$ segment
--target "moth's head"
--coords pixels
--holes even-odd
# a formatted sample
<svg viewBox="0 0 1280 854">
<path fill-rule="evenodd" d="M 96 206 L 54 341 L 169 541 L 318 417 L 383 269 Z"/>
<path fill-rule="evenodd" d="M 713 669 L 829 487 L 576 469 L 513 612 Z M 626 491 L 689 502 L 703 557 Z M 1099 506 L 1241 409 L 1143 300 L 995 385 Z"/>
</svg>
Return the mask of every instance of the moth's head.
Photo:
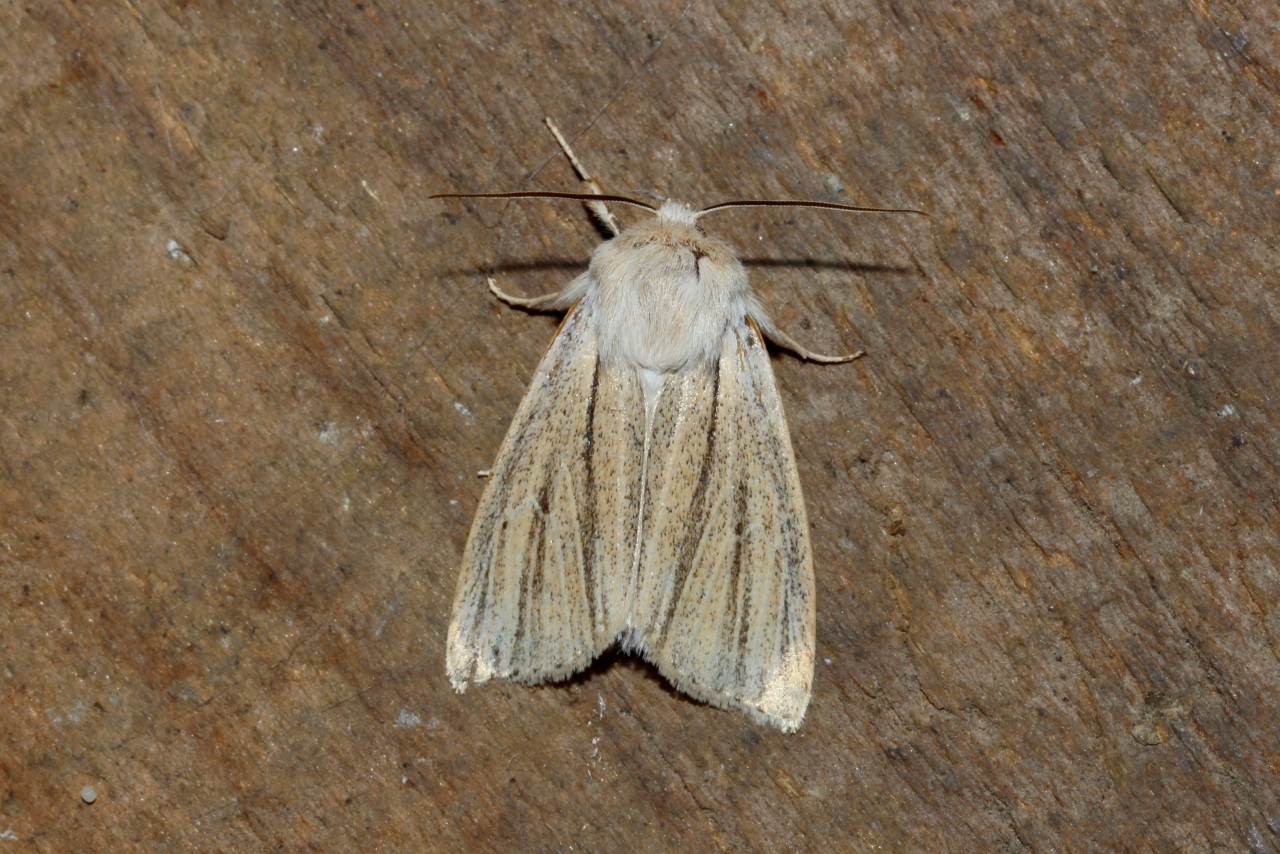
<svg viewBox="0 0 1280 854">
<path fill-rule="evenodd" d="M 654 216 L 642 219 L 626 228 L 620 236 L 611 241 L 615 248 L 649 265 L 655 265 L 669 272 L 687 272 L 700 279 L 723 280 L 726 275 L 733 275 L 740 265 L 732 248 L 725 242 L 704 232 L 698 222 L 698 212 L 679 201 L 667 200 L 655 211 Z"/>
<path fill-rule="evenodd" d="M 696 228 L 697 213 L 686 204 L 672 199 L 665 200 L 656 212 L 656 218 Z"/>
</svg>

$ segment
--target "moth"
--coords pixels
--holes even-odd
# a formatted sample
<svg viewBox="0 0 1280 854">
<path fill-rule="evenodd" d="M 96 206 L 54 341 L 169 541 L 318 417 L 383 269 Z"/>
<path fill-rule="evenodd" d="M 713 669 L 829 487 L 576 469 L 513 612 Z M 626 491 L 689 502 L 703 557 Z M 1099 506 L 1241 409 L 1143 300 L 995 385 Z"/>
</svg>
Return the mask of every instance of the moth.
<svg viewBox="0 0 1280 854">
<path fill-rule="evenodd" d="M 751 291 L 744 267 L 728 244 L 702 231 L 700 218 L 713 211 L 744 205 L 800 205 L 840 210 L 883 210 L 816 202 L 729 202 L 698 210 L 670 199 L 657 206 L 603 193 L 548 120 L 563 149 L 593 194 L 554 193 L 442 194 L 432 198 L 559 198 L 586 201 L 613 236 L 594 251 L 587 270 L 558 293 L 530 299 L 509 296 L 490 279 L 493 293 L 514 307 L 567 312 L 523 399 L 490 472 L 465 549 L 448 633 L 447 673 L 456 691 L 497 678 L 528 684 L 559 680 L 578 672 L 613 644 L 649 660 L 676 689 L 694 698 L 792 733 L 800 726 L 810 700 L 815 650 L 815 589 L 807 518 L 788 430 L 765 345 L 766 339 L 814 363 L 848 362 L 863 353 L 822 357 L 780 332 Z M 603 202 L 647 207 L 650 219 L 622 230 Z"/>
</svg>

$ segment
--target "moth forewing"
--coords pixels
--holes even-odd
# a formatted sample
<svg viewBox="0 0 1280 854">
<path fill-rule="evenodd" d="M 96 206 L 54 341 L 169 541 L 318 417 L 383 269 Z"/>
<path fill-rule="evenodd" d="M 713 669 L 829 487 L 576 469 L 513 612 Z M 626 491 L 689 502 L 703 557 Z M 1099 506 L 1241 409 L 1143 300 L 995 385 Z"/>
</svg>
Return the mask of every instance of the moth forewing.
<svg viewBox="0 0 1280 854">
<path fill-rule="evenodd" d="M 792 732 L 800 725 L 809 700 L 814 658 L 814 580 L 803 501 L 786 425 L 768 357 L 759 332 L 743 318 L 726 334 L 720 357 L 709 372 L 689 372 L 665 386 L 655 414 L 655 447 L 660 449 L 651 462 L 639 576 L 642 582 L 635 612 L 649 619 L 642 633 L 658 669 L 680 689 L 714 705 L 745 711 L 756 719 Z"/>
<path fill-rule="evenodd" d="M 639 448 L 643 426 L 643 403 L 635 381 L 620 372 L 601 372 L 588 304 L 581 304 L 570 312 L 536 373 L 508 431 L 479 504 L 463 558 L 448 639 L 447 671 L 456 690 L 494 677 L 532 683 L 565 677 L 581 669 L 614 641 L 620 611 L 617 580 L 599 568 L 626 564 L 634 552 L 633 506 L 638 502 Z"/>
</svg>

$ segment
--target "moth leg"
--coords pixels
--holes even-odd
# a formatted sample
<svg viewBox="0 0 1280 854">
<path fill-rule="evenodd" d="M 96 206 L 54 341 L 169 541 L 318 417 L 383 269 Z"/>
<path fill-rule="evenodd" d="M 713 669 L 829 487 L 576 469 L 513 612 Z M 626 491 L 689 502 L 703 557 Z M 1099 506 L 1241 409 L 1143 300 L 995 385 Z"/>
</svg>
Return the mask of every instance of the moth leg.
<svg viewBox="0 0 1280 854">
<path fill-rule="evenodd" d="M 766 314 L 750 314 L 749 319 L 763 334 L 773 344 L 792 353 L 805 360 L 823 364 L 832 364 L 852 361 L 865 355 L 865 351 L 860 350 L 851 354 L 833 355 L 824 355 L 809 350 L 780 330 Z"/>
<path fill-rule="evenodd" d="M 592 193 L 596 195 L 604 195 L 603 191 L 598 181 L 589 174 L 573 152 L 568 143 L 550 117 L 546 117 L 544 121 L 556 139 L 562 150 L 583 182 L 587 184 Z M 603 202 L 587 202 L 586 205 L 602 224 L 616 237 L 621 231 L 620 223 Z"/>
<path fill-rule="evenodd" d="M 501 300 L 512 306 L 535 311 L 553 311 L 562 309 L 573 302 L 572 298 L 566 303 L 565 298 L 573 288 L 567 287 L 561 291 L 536 297 L 524 298 L 509 294 L 500 288 L 493 277 L 486 277 L 488 286 L 491 292 Z"/>
</svg>

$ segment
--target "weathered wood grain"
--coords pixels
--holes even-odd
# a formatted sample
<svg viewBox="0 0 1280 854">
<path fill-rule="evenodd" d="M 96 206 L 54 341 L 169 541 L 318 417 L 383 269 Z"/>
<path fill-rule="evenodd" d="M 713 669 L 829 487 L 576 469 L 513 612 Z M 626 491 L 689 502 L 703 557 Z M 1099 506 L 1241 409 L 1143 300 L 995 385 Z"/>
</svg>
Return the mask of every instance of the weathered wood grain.
<svg viewBox="0 0 1280 854">
<path fill-rule="evenodd" d="M 716 4 L 657 0 L 625 4 L 405 3 L 193 4 L 140 2 L 5 6 L 0 159 L 0 839 L 39 850 L 516 850 L 1270 851 L 1280 847 L 1280 525 L 1279 71 L 1274 5 L 1144 2 Z M 698 202 L 781 195 L 929 209 L 930 221 L 760 210 L 729 211 L 706 223 L 744 250 L 757 288 L 783 327 L 815 350 L 868 349 L 868 359 L 827 369 L 779 356 L 776 366 L 810 508 L 818 582 L 819 664 L 809 719 L 787 737 L 674 694 L 649 667 L 613 658 L 564 686 L 449 691 L 442 656 L 457 563 L 487 467 L 557 320 L 502 308 L 485 291 L 484 269 L 520 294 L 556 290 L 580 267 L 598 237 L 577 206 L 428 203 L 431 191 L 576 187 L 540 121 L 553 114 L 609 190 L 650 189 Z"/>
</svg>

